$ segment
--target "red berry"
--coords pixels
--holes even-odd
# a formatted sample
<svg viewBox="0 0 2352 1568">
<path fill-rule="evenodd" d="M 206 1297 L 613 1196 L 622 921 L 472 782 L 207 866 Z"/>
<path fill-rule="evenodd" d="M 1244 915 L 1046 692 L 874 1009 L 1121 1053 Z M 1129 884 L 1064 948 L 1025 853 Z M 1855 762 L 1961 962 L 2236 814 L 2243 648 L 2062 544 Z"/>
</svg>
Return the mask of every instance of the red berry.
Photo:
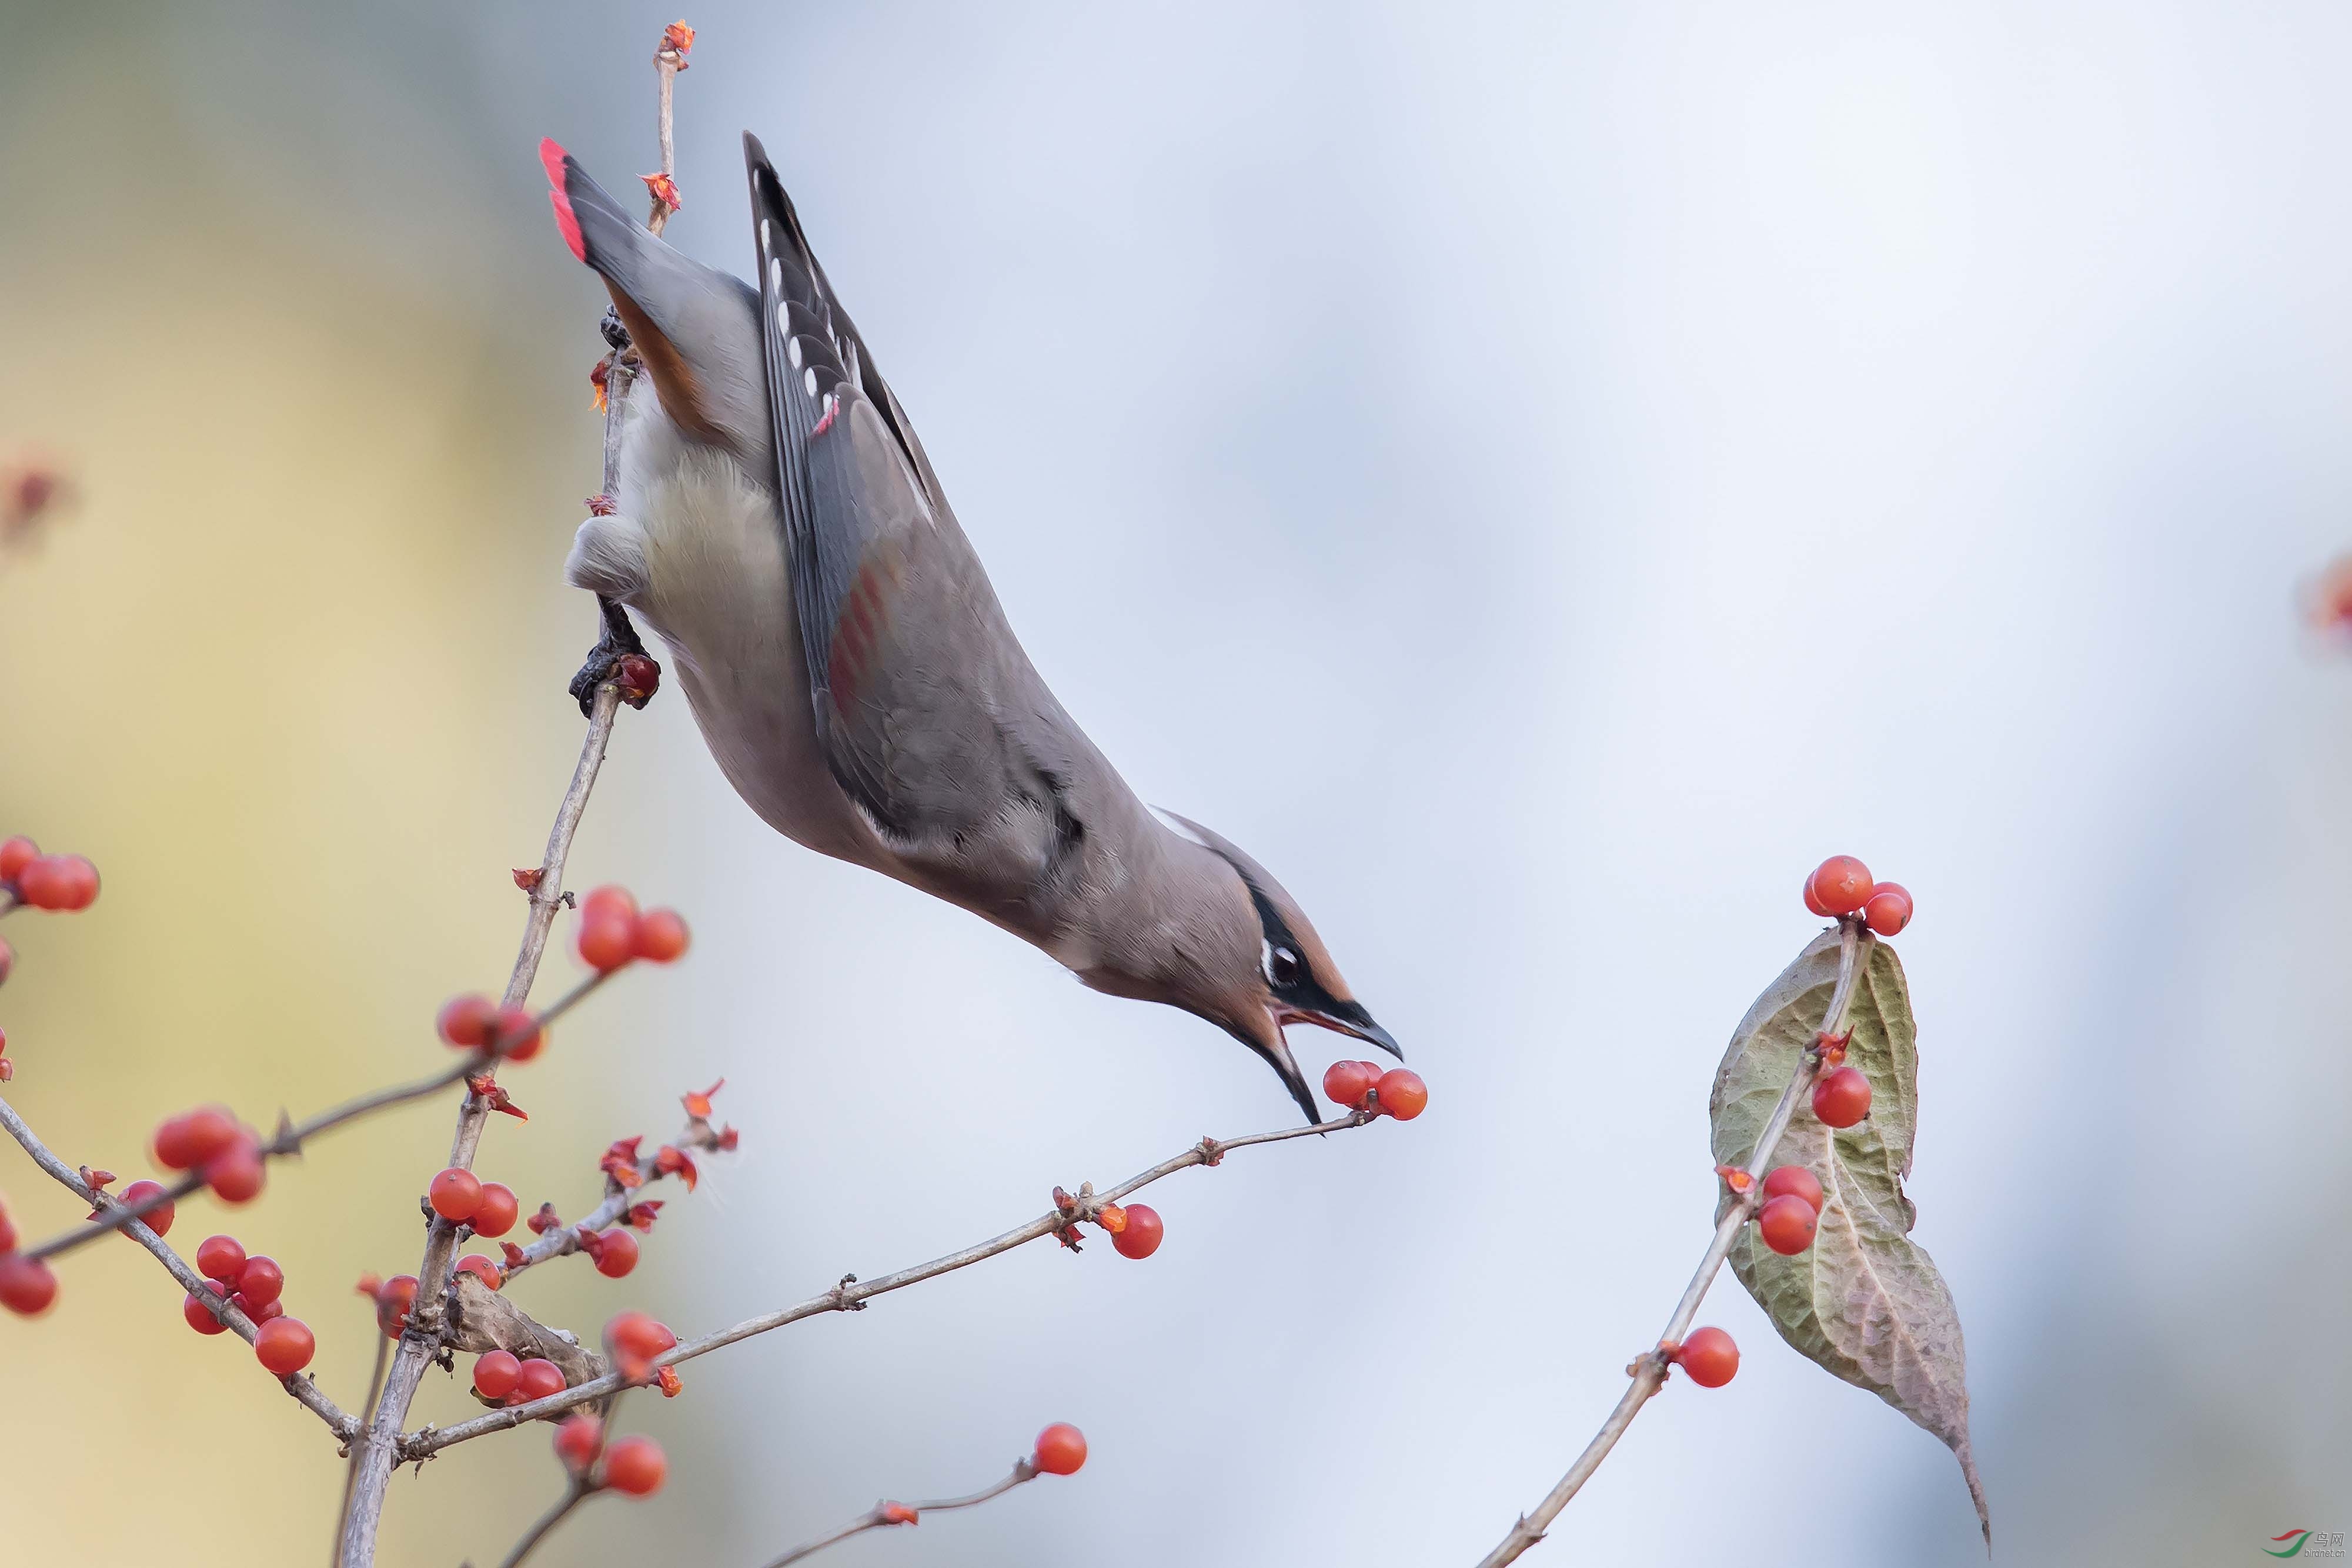
<svg viewBox="0 0 2352 1568">
<path fill-rule="evenodd" d="M 1818 1223 L 1818 1213 L 1806 1199 L 1794 1194 L 1772 1198 L 1762 1207 L 1758 1218 L 1759 1230 L 1767 1246 L 1779 1254 L 1790 1257 L 1803 1251 L 1812 1245 Z"/>
<path fill-rule="evenodd" d="M 1814 876 L 1810 873 L 1805 882 L 1803 891 L 1803 902 L 1808 911 L 1817 915 L 1827 916 L 1830 913 L 1828 907 L 1822 900 L 1816 889 Z"/>
<path fill-rule="evenodd" d="M 655 963 L 667 964 L 674 961 L 684 954 L 689 944 L 689 932 L 681 916 L 672 910 L 662 908 L 646 912 L 635 923 L 634 930 L 634 955 Z"/>
<path fill-rule="evenodd" d="M 229 1297 L 232 1304 L 244 1312 L 257 1324 L 285 1315 L 286 1310 L 282 1300 L 274 1300 L 265 1304 L 252 1303 L 241 1291 Z"/>
<path fill-rule="evenodd" d="M 518 1386 L 520 1375 L 520 1361 L 511 1353 L 502 1350 L 495 1350 L 479 1356 L 474 1367 L 473 1385 L 478 1393 L 492 1400 L 502 1400 Z"/>
<path fill-rule="evenodd" d="M 209 1287 L 201 1294 L 190 1292 L 184 1299 L 184 1317 L 188 1325 L 203 1335 L 215 1335 L 226 1331 L 226 1323 L 216 1316 L 207 1301 L 218 1302 L 223 1300 L 215 1288 Z"/>
<path fill-rule="evenodd" d="M 458 1260 L 455 1270 L 472 1273 L 490 1290 L 496 1291 L 502 1286 L 503 1276 L 499 1265 L 485 1255 L 470 1253 Z"/>
<path fill-rule="evenodd" d="M 1719 1387 L 1729 1382 L 1737 1372 L 1739 1354 L 1732 1337 L 1719 1328 L 1703 1327 L 1691 1332 L 1673 1357 L 1696 1383 L 1706 1387 Z"/>
<path fill-rule="evenodd" d="M 1428 1102 L 1428 1091 L 1419 1075 L 1407 1069 L 1396 1068 L 1382 1073 L 1376 1085 L 1379 1107 L 1382 1113 L 1401 1121 L 1410 1121 L 1422 1113 Z"/>
<path fill-rule="evenodd" d="M 22 902 L 35 907 L 59 912 L 77 911 L 87 907 L 97 898 L 100 881 L 95 866 L 87 859 L 78 855 L 44 855 L 28 863 L 16 879 Z"/>
<path fill-rule="evenodd" d="M 533 1357 L 520 1362 L 515 1391 L 526 1401 L 541 1399 L 562 1392 L 567 1386 L 564 1375 L 558 1364 L 544 1358 Z"/>
<path fill-rule="evenodd" d="M 1164 1223 L 1155 1210 L 1144 1204 L 1125 1205 L 1126 1226 L 1112 1238 L 1114 1247 L 1123 1257 L 1139 1260 L 1150 1257 L 1158 1249 L 1164 1237 Z"/>
<path fill-rule="evenodd" d="M 1344 1061 L 1333 1063 L 1325 1073 L 1322 1085 L 1325 1095 L 1336 1104 L 1350 1109 L 1356 1108 L 1374 1085 L 1379 1076 L 1378 1070 L 1367 1062 Z"/>
<path fill-rule="evenodd" d="M 458 1223 L 467 1219 L 478 1209 L 482 1194 L 482 1183 L 468 1169 L 454 1166 L 444 1169 L 434 1177 L 428 1186 L 428 1200 L 435 1212 L 446 1220 Z"/>
<path fill-rule="evenodd" d="M 655 660 L 644 654 L 629 654 L 622 657 L 614 666 L 614 677 L 623 700 L 641 708 L 658 689 L 660 667 Z"/>
<path fill-rule="evenodd" d="M 1826 861 L 1814 872 L 1811 885 L 1824 914 L 1842 916 L 1862 908 L 1874 883 L 1865 865 L 1854 857 L 1839 855 Z"/>
<path fill-rule="evenodd" d="M 1801 1166 L 1783 1166 L 1774 1169 L 1766 1176 L 1761 1187 L 1762 1200 L 1767 1203 L 1779 1197 L 1792 1196 L 1803 1199 L 1818 1216 L 1824 1205 L 1823 1188 L 1809 1169 Z"/>
<path fill-rule="evenodd" d="M 539 1055 L 546 1041 L 544 1030 L 537 1026 L 528 1008 L 516 1006 L 499 1008 L 490 1026 L 489 1037 L 503 1054 L 515 1061 L 528 1061 Z"/>
<path fill-rule="evenodd" d="M 223 1283 L 225 1287 L 234 1289 L 247 1261 L 247 1250 L 237 1239 L 228 1235 L 214 1235 L 200 1243 L 195 1254 L 195 1264 L 198 1272 L 205 1277 Z"/>
<path fill-rule="evenodd" d="M 659 1447 L 649 1438 L 634 1435 L 614 1442 L 606 1451 L 604 1469 L 605 1485 L 633 1498 L 650 1496 L 660 1489 L 667 1476 L 667 1459 Z"/>
<path fill-rule="evenodd" d="M 47 1310 L 58 1295 L 58 1284 L 56 1276 L 44 1260 L 16 1255 L 0 1258 L 0 1306 L 25 1316 L 34 1316 Z"/>
<path fill-rule="evenodd" d="M 16 1228 L 5 1211 L 0 1208 L 0 1255 L 5 1255 L 15 1250 L 19 1239 Z"/>
<path fill-rule="evenodd" d="M 187 1170 L 202 1166 L 227 1150 L 236 1140 L 239 1127 L 226 1110 L 208 1105 L 169 1119 L 159 1125 L 153 1137 L 152 1155 L 158 1166 L 170 1170 Z"/>
<path fill-rule="evenodd" d="M 1868 1114 L 1873 1094 L 1869 1081 L 1856 1067 L 1842 1067 L 1822 1078 L 1812 1090 L 1812 1108 L 1817 1118 L 1830 1127 L 1843 1129 L 1853 1126 Z"/>
<path fill-rule="evenodd" d="M 251 1134 L 240 1133 L 228 1149 L 205 1165 L 203 1174 L 215 1197 L 232 1206 L 248 1201 L 263 1189 L 266 1175 L 257 1139 Z"/>
<path fill-rule="evenodd" d="M 247 1259 L 237 1277 L 237 1291 L 252 1306 L 266 1306 L 278 1300 L 282 1292 L 285 1281 L 282 1268 L 266 1255 L 257 1255 Z"/>
<path fill-rule="evenodd" d="M 648 1361 L 677 1345 L 677 1336 L 667 1327 L 646 1313 L 633 1312 L 618 1315 L 609 1322 L 605 1330 L 606 1341 L 618 1355 L 642 1362 Z"/>
<path fill-rule="evenodd" d="M 602 973 L 610 973 L 625 966 L 633 958 L 636 921 L 631 915 L 606 915 L 583 916 L 575 937 L 575 950 L 583 964 Z"/>
<path fill-rule="evenodd" d="M 418 1288 L 418 1281 L 415 1276 L 400 1275 L 384 1281 L 377 1296 L 377 1314 L 379 1326 L 388 1338 L 398 1339 L 407 1326 Z"/>
<path fill-rule="evenodd" d="M 1088 1454 L 1086 1440 L 1078 1428 L 1066 1423 L 1055 1423 L 1038 1434 L 1031 1462 L 1038 1471 L 1057 1475 L 1072 1475 L 1082 1467 Z"/>
<path fill-rule="evenodd" d="M 253 1346 L 258 1362 L 272 1374 L 284 1379 L 301 1371 L 310 1363 L 317 1348 L 313 1333 L 299 1319 L 279 1316 L 260 1325 Z"/>
<path fill-rule="evenodd" d="M 175 1217 L 175 1204 L 167 1200 L 148 1210 L 138 1218 L 159 1238 L 168 1234 Z M 154 1181 L 142 1179 L 130 1184 L 121 1194 L 121 1199 L 125 1206 L 135 1207 L 148 1198 L 163 1191 L 163 1186 Z"/>
<path fill-rule="evenodd" d="M 0 841 L 0 882 L 14 883 L 27 866 L 39 857 L 38 846 L 30 838 L 19 835 Z"/>
<path fill-rule="evenodd" d="M 455 997 L 444 1004 L 436 1018 L 436 1029 L 442 1039 L 451 1046 L 463 1049 L 480 1049 L 487 1041 L 489 1026 L 499 1009 L 487 997 L 474 994 Z"/>
<path fill-rule="evenodd" d="M 592 891 L 580 901 L 579 908 L 583 922 L 602 918 L 634 922 L 639 913 L 635 898 L 626 889 L 616 884 L 604 884 Z"/>
<path fill-rule="evenodd" d="M 511 1189 L 501 1183 L 482 1183 L 480 1200 L 472 1217 L 471 1223 L 477 1235 L 490 1239 L 501 1237 L 511 1229 L 519 1216 L 519 1201 Z"/>
<path fill-rule="evenodd" d="M 1895 936 L 1907 925 L 1913 912 L 1913 902 L 1907 891 L 1898 883 L 1877 883 L 1863 906 L 1866 922 L 1873 932 L 1883 936 Z"/>
<path fill-rule="evenodd" d="M 553 1441 L 556 1453 L 568 1469 L 576 1471 L 583 1469 L 594 1460 L 600 1445 L 602 1429 L 599 1418 L 593 1415 L 581 1414 L 569 1416 L 559 1425 Z"/>
<path fill-rule="evenodd" d="M 613 1279 L 624 1278 L 633 1270 L 638 1261 L 640 1249 L 635 1235 L 625 1228 L 616 1227 L 602 1233 L 593 1247 L 594 1266 L 601 1274 Z"/>
</svg>

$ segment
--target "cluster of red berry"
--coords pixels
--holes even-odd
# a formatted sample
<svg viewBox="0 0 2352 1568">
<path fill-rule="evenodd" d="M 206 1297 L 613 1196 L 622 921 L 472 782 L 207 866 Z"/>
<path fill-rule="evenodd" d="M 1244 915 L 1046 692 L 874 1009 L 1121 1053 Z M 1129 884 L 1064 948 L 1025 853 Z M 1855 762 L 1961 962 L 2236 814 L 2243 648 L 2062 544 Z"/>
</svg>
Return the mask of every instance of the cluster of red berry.
<svg viewBox="0 0 2352 1568">
<path fill-rule="evenodd" d="M 30 837 L 16 836 L 0 841 L 0 886 L 26 906 L 58 912 L 75 912 L 88 908 L 100 894 L 100 876 L 92 862 L 81 855 L 44 855 Z"/>
<path fill-rule="evenodd" d="M 594 1489 L 609 1489 L 635 1498 L 653 1495 L 663 1485 L 667 1475 L 667 1458 L 655 1441 L 641 1436 L 622 1437 L 605 1447 L 602 1423 L 596 1416 L 582 1414 L 570 1416 L 558 1427 L 554 1440 L 555 1450 L 568 1470 Z"/>
<path fill-rule="evenodd" d="M 1895 883 L 1874 882 L 1865 864 L 1853 856 L 1835 855 L 1822 862 L 1806 880 L 1803 894 L 1806 908 L 1817 915 L 1838 917 L 1860 912 L 1871 930 L 1881 936 L 1894 936 L 1906 927 L 1913 914 L 1913 902 L 1907 890 Z"/>
<path fill-rule="evenodd" d="M 261 1191 L 267 1176 L 257 1131 L 238 1122 L 225 1107 L 204 1106 L 167 1119 L 157 1126 L 151 1142 L 151 1155 L 157 1166 L 168 1171 L 199 1173 L 217 1198 L 233 1205 L 249 1201 Z"/>
<path fill-rule="evenodd" d="M 1383 1071 L 1377 1062 L 1342 1060 L 1327 1069 L 1322 1086 L 1327 1098 L 1344 1108 L 1408 1122 L 1421 1114 L 1428 1103 L 1428 1092 L 1420 1075 L 1402 1067 Z"/>
<path fill-rule="evenodd" d="M 635 897 L 625 889 L 614 884 L 595 888 L 580 902 L 581 922 L 575 936 L 575 951 L 583 963 L 600 973 L 612 973 L 636 958 L 667 965 L 683 955 L 688 945 L 688 931 L 681 917 L 673 910 L 655 909 L 640 913 Z"/>
<path fill-rule="evenodd" d="M 317 1346 L 312 1332 L 299 1320 L 287 1316 L 281 1298 L 286 1281 L 282 1269 L 268 1256 L 251 1255 L 235 1237 L 215 1234 L 200 1244 L 194 1257 L 196 1270 L 212 1284 L 184 1298 L 184 1318 L 199 1334 L 213 1335 L 226 1331 L 227 1325 L 218 1313 L 232 1305 L 256 1322 L 255 1354 L 260 1364 L 276 1376 L 289 1377 L 309 1366 Z"/>
<path fill-rule="evenodd" d="M 1782 1256 L 1793 1256 L 1806 1250 L 1813 1242 L 1825 1196 L 1820 1181 L 1805 1167 L 1782 1166 L 1772 1170 L 1764 1178 L 1757 1220 L 1759 1234 L 1769 1249 Z"/>
</svg>

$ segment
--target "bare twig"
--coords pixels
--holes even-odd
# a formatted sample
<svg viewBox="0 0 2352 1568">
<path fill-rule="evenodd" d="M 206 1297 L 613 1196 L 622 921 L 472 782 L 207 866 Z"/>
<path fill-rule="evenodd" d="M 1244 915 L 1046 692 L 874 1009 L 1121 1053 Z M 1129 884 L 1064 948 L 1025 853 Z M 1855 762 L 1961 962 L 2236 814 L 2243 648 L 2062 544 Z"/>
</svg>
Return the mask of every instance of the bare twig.
<svg viewBox="0 0 2352 1568">
<path fill-rule="evenodd" d="M 216 1291 L 144 1222 L 110 1213 L 121 1228 L 158 1260 L 186 1291 L 206 1301 L 218 1320 L 250 1343 L 258 1331 L 253 1320 L 227 1301 L 226 1291 Z M 79 1173 L 45 1146 L 13 1108 L 0 1100 L 0 1124 L 44 1171 L 95 1209 L 121 1210 L 125 1207 L 110 1196 L 83 1181 Z M 321 1393 L 307 1374 L 278 1379 L 290 1396 L 321 1418 L 339 1437 L 348 1442 L 358 1435 L 362 1424 Z"/>
<path fill-rule="evenodd" d="M 1102 1207 L 1171 1174 L 1194 1166 L 1215 1165 L 1232 1149 L 1360 1127 L 1375 1118 L 1360 1110 L 1341 1119 L 1227 1140 L 1207 1139 L 1108 1190 L 1097 1193 L 1089 1186 L 1062 1207 L 994 1238 L 934 1260 L 865 1281 L 847 1277 L 824 1293 L 670 1349 L 651 1360 L 653 1369 L 678 1364 L 812 1316 L 859 1309 L 869 1300 L 971 1265 L 1095 1218 Z M 460 1442 L 542 1418 L 598 1398 L 626 1385 L 617 1372 L 538 1400 L 491 1411 L 445 1428 L 425 1427 L 410 1436 L 399 1450 L 403 1459 L 420 1459 Z"/>
<path fill-rule="evenodd" d="M 690 47 L 691 31 L 686 33 L 686 45 L 682 47 L 676 29 L 667 30 L 654 57 L 657 78 L 657 133 L 660 159 L 659 173 L 674 193 L 676 168 L 673 106 L 675 79 L 679 71 L 686 69 L 685 47 Z M 661 235 L 672 210 L 661 191 L 656 189 L 651 195 L 647 227 L 656 236 Z"/>
<path fill-rule="evenodd" d="M 903 1504 L 886 1500 L 849 1524 L 827 1535 L 796 1547 L 768 1563 L 765 1568 L 784 1568 L 865 1531 L 890 1526 L 917 1524 L 923 1513 L 967 1508 L 982 1504 L 1036 1478 L 1041 1473 L 1028 1459 L 1018 1461 L 1010 1475 L 992 1486 L 964 1497 Z"/>
<path fill-rule="evenodd" d="M 596 1490 L 581 1477 L 573 1477 L 562 1496 L 531 1525 L 502 1561 L 499 1568 L 517 1568 L 545 1537 L 580 1503 Z"/>
<path fill-rule="evenodd" d="M 1632 1366 L 1632 1384 L 1584 1451 L 1534 1511 L 1518 1519 L 1502 1542 L 1480 1562 L 1479 1568 L 1503 1568 L 1544 1537 L 1544 1532 L 1614 1447 L 1645 1402 L 1662 1387 L 1671 1363 L 1664 1345 L 1681 1342 L 1729 1250 L 1761 1199 L 1761 1179 L 1799 1103 L 1818 1074 L 1822 1064 L 1818 1048 L 1808 1048 L 1800 1057 L 1797 1069 L 1765 1125 L 1745 1170 L 1751 1178 L 1747 1192 L 1735 1194 L 1655 1348 L 1642 1354 Z M 1838 1035 L 1848 1009 L 1858 972 L 1863 942 L 1861 916 L 1842 916 L 1839 972 L 1822 1027 L 1822 1033 Z"/>
<path fill-rule="evenodd" d="M 495 1067 L 499 1058 L 495 1050 L 471 1052 L 454 1066 L 425 1079 L 363 1095 L 298 1125 L 287 1125 L 257 1151 L 266 1160 L 299 1154 L 305 1141 L 379 1111 L 430 1096 L 460 1081 Z M 207 1180 L 201 1170 L 192 1171 L 172 1185 L 133 1204 L 111 1202 L 97 1218 L 29 1249 L 26 1255 L 37 1259 L 54 1256 L 93 1241 L 147 1212 L 205 1189 Z M 532 1020 L 531 1032 L 541 1032 L 608 978 L 607 974 L 593 973 Z"/>
<path fill-rule="evenodd" d="M 642 1198 L 645 1189 L 670 1175 L 658 1166 L 659 1151 L 639 1156 L 632 1169 L 638 1179 L 634 1186 L 608 1175 L 604 1197 L 596 1208 L 579 1219 L 551 1228 L 526 1247 L 520 1248 L 520 1259 L 502 1266 L 502 1289 L 524 1270 L 556 1258 L 584 1250 L 581 1231 L 598 1231 L 621 1221 Z M 719 1147 L 718 1136 L 706 1118 L 692 1117 L 673 1146 L 709 1152 Z"/>
</svg>

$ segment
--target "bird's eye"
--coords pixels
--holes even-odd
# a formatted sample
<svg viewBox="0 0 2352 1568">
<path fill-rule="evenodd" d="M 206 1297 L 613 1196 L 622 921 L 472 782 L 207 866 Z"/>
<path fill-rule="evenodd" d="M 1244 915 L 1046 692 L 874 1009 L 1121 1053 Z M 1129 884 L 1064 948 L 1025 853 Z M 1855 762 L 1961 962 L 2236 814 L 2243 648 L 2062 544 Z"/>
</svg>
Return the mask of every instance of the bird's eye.
<svg viewBox="0 0 2352 1568">
<path fill-rule="evenodd" d="M 1265 970 L 1268 980 L 1276 988 L 1288 988 L 1300 977 L 1301 965 L 1297 954 L 1286 946 L 1270 947 L 1266 956 Z"/>
</svg>

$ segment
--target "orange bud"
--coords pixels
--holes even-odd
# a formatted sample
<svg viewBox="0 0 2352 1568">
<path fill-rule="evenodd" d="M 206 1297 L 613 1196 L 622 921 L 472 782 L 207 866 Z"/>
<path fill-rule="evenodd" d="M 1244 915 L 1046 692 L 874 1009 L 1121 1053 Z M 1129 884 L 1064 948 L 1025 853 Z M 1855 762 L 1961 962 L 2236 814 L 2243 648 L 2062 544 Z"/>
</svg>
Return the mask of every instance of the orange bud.
<svg viewBox="0 0 2352 1568">
<path fill-rule="evenodd" d="M 682 1382 L 674 1366 L 664 1365 L 656 1371 L 655 1383 L 665 1397 L 675 1397 L 682 1391 Z"/>
<path fill-rule="evenodd" d="M 1115 1204 L 1105 1204 L 1097 1210 L 1097 1222 L 1108 1232 L 1115 1236 L 1123 1233 L 1128 1225 L 1128 1215 L 1124 1208 Z"/>
<path fill-rule="evenodd" d="M 682 202 L 674 180 L 666 172 L 641 176 L 651 195 L 671 212 L 680 211 Z"/>
<path fill-rule="evenodd" d="M 544 874 L 543 868 L 516 868 L 511 873 L 513 880 L 518 888 L 527 893 L 535 892 L 541 883 Z"/>
<path fill-rule="evenodd" d="M 1717 1165 L 1715 1168 L 1716 1172 L 1728 1188 L 1735 1194 L 1744 1194 L 1749 1191 L 1754 1184 L 1754 1177 L 1743 1168 L 1727 1165 Z"/>
<path fill-rule="evenodd" d="M 918 1511 L 899 1502 L 887 1500 L 879 1505 L 877 1511 L 883 1522 L 894 1525 L 910 1525 L 918 1523 L 919 1516 Z"/>
<path fill-rule="evenodd" d="M 662 37 L 662 48 L 683 56 L 691 50 L 696 36 L 696 29 L 681 19 L 667 26 Z"/>
</svg>

